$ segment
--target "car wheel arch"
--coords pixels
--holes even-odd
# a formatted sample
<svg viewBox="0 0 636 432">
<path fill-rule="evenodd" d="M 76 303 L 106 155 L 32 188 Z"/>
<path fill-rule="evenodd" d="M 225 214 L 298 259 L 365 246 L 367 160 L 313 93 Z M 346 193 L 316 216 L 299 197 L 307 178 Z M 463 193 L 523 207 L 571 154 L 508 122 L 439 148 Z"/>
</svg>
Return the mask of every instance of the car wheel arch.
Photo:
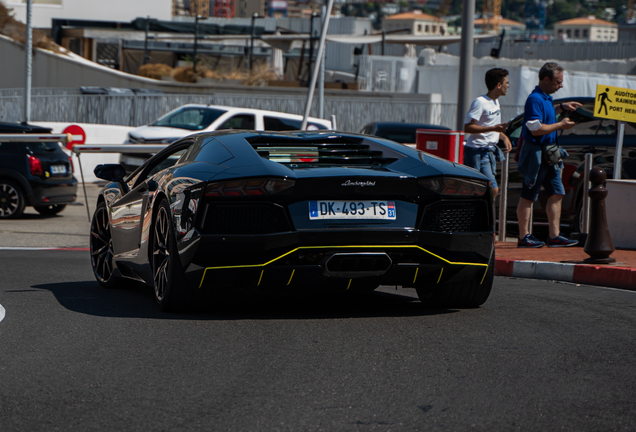
<svg viewBox="0 0 636 432">
<path fill-rule="evenodd" d="M 33 196 L 33 191 L 27 180 L 24 176 L 17 172 L 12 170 L 6 169 L 0 169 L 0 180 L 11 180 L 18 183 L 24 193 L 26 199 L 26 203 L 28 206 L 32 202 Z"/>
</svg>

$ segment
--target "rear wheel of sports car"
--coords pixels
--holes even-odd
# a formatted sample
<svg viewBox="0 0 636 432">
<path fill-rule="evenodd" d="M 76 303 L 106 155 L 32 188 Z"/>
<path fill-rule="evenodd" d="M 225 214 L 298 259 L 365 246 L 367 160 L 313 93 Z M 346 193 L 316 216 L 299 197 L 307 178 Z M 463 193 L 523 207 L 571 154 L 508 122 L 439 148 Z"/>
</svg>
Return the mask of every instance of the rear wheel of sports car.
<svg viewBox="0 0 636 432">
<path fill-rule="evenodd" d="M 495 266 L 495 258 L 493 253 L 486 274 L 483 281 L 479 280 L 445 283 L 433 288 L 429 287 L 418 288 L 417 291 L 418 296 L 423 306 L 437 308 L 455 308 L 459 307 L 472 308 L 482 305 L 488 298 L 491 291 L 494 280 Z"/>
<path fill-rule="evenodd" d="M 42 215 L 49 216 L 54 215 L 59 213 L 65 209 L 66 205 L 62 204 L 56 204 L 58 205 L 36 206 L 34 207 L 36 211 Z"/>
<path fill-rule="evenodd" d="M 0 179 L 0 219 L 8 219 L 20 217 L 23 213 L 25 206 L 25 200 L 23 191 L 15 182 L 8 180 Z"/>
<path fill-rule="evenodd" d="M 152 252 L 151 261 L 153 274 L 155 297 L 160 306 L 162 311 L 166 312 L 182 310 L 190 306 L 191 292 L 185 280 L 177 249 L 173 225 L 170 216 L 170 210 L 167 200 L 163 199 L 157 210 L 152 231 Z"/>
<path fill-rule="evenodd" d="M 111 234 L 108 214 L 105 203 L 102 201 L 97 206 L 91 222 L 90 235 L 90 243 L 89 241 L 91 261 L 94 274 L 99 284 L 107 288 L 111 288 L 115 286 L 119 280 L 114 274 L 113 251 Z"/>
</svg>

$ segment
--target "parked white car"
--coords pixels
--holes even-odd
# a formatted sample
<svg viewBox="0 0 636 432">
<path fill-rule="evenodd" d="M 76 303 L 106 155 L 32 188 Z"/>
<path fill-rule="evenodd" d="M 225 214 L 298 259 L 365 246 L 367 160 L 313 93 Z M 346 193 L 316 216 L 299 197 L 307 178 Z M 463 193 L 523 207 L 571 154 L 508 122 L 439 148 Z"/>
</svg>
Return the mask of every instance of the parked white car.
<svg viewBox="0 0 636 432">
<path fill-rule="evenodd" d="M 165 114 L 152 124 L 137 128 L 129 132 L 126 144 L 155 144 L 170 143 L 193 133 L 231 129 L 267 131 L 282 131 L 299 130 L 302 123 L 303 116 L 272 111 L 224 106 L 192 104 L 187 104 Z M 132 172 L 149 158 L 151 154 L 129 154 L 123 153 L 120 157 L 120 162 L 128 172 Z M 317 118 L 309 117 L 307 126 L 307 130 L 329 130 L 332 126 L 330 121 Z"/>
</svg>

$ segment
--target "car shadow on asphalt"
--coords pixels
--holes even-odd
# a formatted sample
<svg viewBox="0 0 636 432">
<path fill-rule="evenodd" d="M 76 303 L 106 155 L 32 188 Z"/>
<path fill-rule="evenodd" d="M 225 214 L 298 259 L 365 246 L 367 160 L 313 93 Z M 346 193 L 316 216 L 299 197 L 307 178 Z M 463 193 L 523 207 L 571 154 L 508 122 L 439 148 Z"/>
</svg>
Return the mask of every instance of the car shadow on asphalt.
<svg viewBox="0 0 636 432">
<path fill-rule="evenodd" d="M 104 289 L 95 281 L 56 283 L 32 285 L 33 289 L 50 290 L 61 305 L 71 311 L 91 315 L 105 317 L 194 320 L 295 319 L 327 319 L 350 318 L 425 316 L 459 312 L 454 309 L 425 309 L 416 297 L 383 291 L 310 294 L 294 294 L 265 291 L 243 292 L 229 296 L 201 296 L 195 299 L 194 305 L 189 311 L 181 313 L 169 313 L 161 312 L 154 298 L 152 288 L 142 285 L 117 289 Z"/>
</svg>

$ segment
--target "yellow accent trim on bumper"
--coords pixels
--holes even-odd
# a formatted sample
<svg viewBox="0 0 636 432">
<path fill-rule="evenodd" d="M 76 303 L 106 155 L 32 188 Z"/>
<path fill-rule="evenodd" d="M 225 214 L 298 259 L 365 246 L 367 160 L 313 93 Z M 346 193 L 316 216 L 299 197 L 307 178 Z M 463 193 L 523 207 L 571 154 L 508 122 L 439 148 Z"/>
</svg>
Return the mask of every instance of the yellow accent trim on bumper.
<svg viewBox="0 0 636 432">
<path fill-rule="evenodd" d="M 295 269 L 293 269 L 289 280 L 287 284 L 288 285 L 290 285 L 291 282 L 295 272 Z"/>
<path fill-rule="evenodd" d="M 442 266 L 440 273 L 437 283 L 439 284 L 440 281 L 443 273 L 444 268 Z"/>
<path fill-rule="evenodd" d="M 223 266 L 209 267 L 205 268 L 199 287 L 201 288 L 207 272 L 209 270 L 245 268 L 251 268 L 264 267 L 273 263 L 299 250 L 314 249 L 345 249 L 349 248 L 366 249 L 418 249 L 435 257 L 448 264 L 454 265 L 482 266 L 487 268 L 489 264 L 458 262 L 452 262 L 421 247 L 416 245 L 347 245 L 345 246 L 339 245 L 337 246 L 303 246 L 295 248 L 273 259 L 261 264 L 239 265 Z"/>
</svg>

